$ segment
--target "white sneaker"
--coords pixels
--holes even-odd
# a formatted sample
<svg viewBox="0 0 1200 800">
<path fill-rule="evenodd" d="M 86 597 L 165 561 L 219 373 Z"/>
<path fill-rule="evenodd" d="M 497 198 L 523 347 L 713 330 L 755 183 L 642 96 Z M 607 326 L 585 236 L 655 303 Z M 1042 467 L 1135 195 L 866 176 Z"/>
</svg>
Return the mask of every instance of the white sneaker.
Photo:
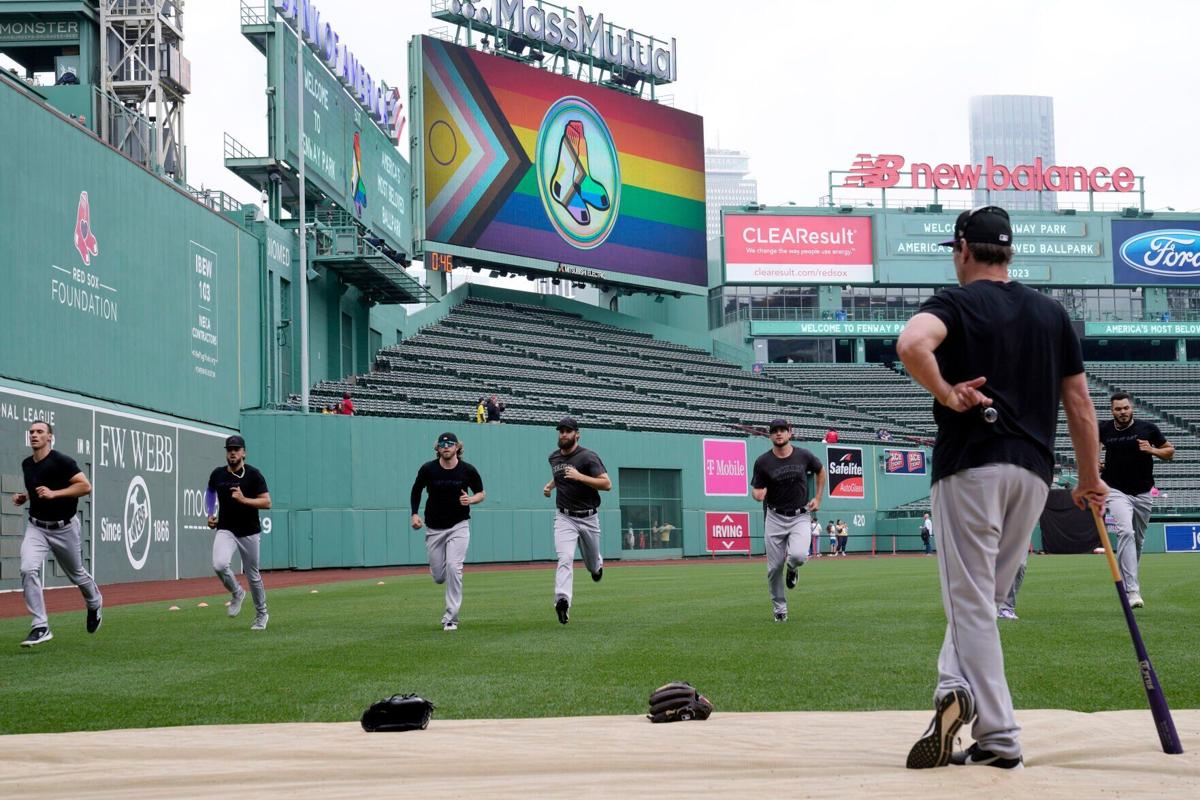
<svg viewBox="0 0 1200 800">
<path fill-rule="evenodd" d="M 458 624 L 454 622 L 444 622 L 443 625 L 443 631 L 449 632 L 458 630 Z"/>
<path fill-rule="evenodd" d="M 1139 592 L 1130 592 L 1128 595 L 1128 600 L 1131 608 L 1140 608 L 1144 607 L 1144 601 Z"/>
</svg>

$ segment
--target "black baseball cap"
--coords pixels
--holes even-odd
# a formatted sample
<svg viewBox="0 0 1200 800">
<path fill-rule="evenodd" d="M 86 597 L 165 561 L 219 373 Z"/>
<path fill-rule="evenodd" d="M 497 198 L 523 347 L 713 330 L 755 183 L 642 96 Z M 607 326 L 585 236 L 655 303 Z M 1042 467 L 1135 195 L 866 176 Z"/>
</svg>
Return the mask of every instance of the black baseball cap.
<svg viewBox="0 0 1200 800">
<path fill-rule="evenodd" d="M 453 432 L 445 432 L 440 434 L 437 441 L 439 445 L 446 443 L 458 444 L 458 440 L 456 436 Z"/>
<path fill-rule="evenodd" d="M 579 423 L 572 417 L 567 416 L 561 419 L 556 426 L 558 430 L 563 430 L 563 429 L 575 431 L 579 431 Z"/>
<path fill-rule="evenodd" d="M 225 450 L 244 448 L 245 446 L 245 439 L 239 435 L 232 435 L 225 440 Z"/>
<path fill-rule="evenodd" d="M 1003 246 L 1012 246 L 1013 233 L 1009 216 L 1006 210 L 997 206 L 982 206 L 961 213 L 956 220 L 953 240 L 938 243 L 942 246 L 951 247 L 961 241 L 976 244 L 987 244 Z"/>
<path fill-rule="evenodd" d="M 769 423 L 769 431 L 773 431 L 777 429 L 790 429 L 790 424 L 784 419 L 780 418 L 776 418 Z"/>
</svg>

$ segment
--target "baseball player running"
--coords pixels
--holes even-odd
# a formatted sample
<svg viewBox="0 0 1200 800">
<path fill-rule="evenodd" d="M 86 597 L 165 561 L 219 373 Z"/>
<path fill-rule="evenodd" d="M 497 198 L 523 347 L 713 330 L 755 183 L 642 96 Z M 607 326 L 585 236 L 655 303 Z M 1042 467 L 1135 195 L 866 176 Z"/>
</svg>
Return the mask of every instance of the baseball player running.
<svg viewBox="0 0 1200 800">
<path fill-rule="evenodd" d="M 218 505 L 217 513 L 208 517 L 208 527 L 216 530 L 213 546 L 213 569 L 231 595 L 228 616 L 235 617 L 239 614 L 246 594 L 237 581 L 231 568 L 234 551 L 240 554 L 243 570 L 248 579 L 257 614 L 250 630 L 265 631 L 269 620 L 265 589 L 259 569 L 261 524 L 258 511 L 271 509 L 271 500 L 265 479 L 260 471 L 245 462 L 245 440 L 238 434 L 225 439 L 227 466 L 216 468 L 210 475 L 208 491 L 216 494 Z"/>
<path fill-rule="evenodd" d="M 1130 394 L 1119 392 L 1111 396 L 1112 419 L 1099 425 L 1099 437 L 1104 450 L 1103 480 L 1110 486 L 1108 509 L 1116 524 L 1118 540 L 1116 554 L 1131 608 L 1143 607 L 1138 570 L 1146 528 L 1151 514 L 1154 458 L 1171 461 L 1176 450 L 1154 423 L 1135 419 Z"/>
<path fill-rule="evenodd" d="M 753 500 L 763 502 L 765 517 L 764 540 L 767 558 L 767 578 L 776 622 L 786 622 L 788 611 L 785 589 L 796 587 L 799 567 L 806 563 L 811 536 L 810 513 L 818 510 L 827 477 L 821 461 L 811 451 L 791 445 L 792 428 L 785 419 L 774 419 L 768 429 L 773 448 L 759 457 L 754 464 L 751 483 Z M 811 472 L 816 474 L 816 490 L 813 499 L 808 498 L 808 476 Z"/>
<path fill-rule="evenodd" d="M 555 610 L 560 624 L 567 624 L 573 597 L 573 560 L 577 543 L 585 566 L 595 582 L 600 582 L 603 574 L 603 561 L 600 548 L 600 528 L 598 516 L 600 501 L 599 491 L 610 491 L 613 485 L 604 465 L 596 453 L 579 445 L 580 434 L 577 420 L 566 416 L 557 424 L 558 448 L 548 456 L 553 478 L 543 487 L 543 496 L 550 497 L 555 490 L 557 511 L 554 524 L 555 545 L 558 559 L 555 588 Z"/>
<path fill-rule="evenodd" d="M 926 301 L 906 325 L 897 343 L 898 353 L 911 376 L 934 396 L 933 414 L 939 428 L 932 460 L 932 512 L 939 521 L 938 562 L 947 627 L 938 662 L 939 680 L 934 694 L 935 714 L 929 728 L 908 753 L 907 768 L 943 767 L 950 763 L 1014 769 L 1024 765 L 996 620 L 996 602 L 1007 594 L 1026 551 L 1051 483 L 1058 405 L 1062 398 L 1077 459 L 1080 482 L 1072 494 L 1079 507 L 1101 507 L 1108 490 L 1099 475 L 1095 416 L 1083 368 L 1081 348 L 1065 310 L 1051 298 L 1009 279 L 1007 267 L 1012 257 L 1012 229 L 1007 212 L 993 205 L 959 214 L 951 247 L 959 286 L 943 290 Z M 956 732 L 974 719 L 974 743 L 966 751 L 951 753 Z"/>
<path fill-rule="evenodd" d="M 29 502 L 28 518 L 20 550 L 20 569 L 25 603 L 32 618 L 32 627 L 27 637 L 19 645 L 30 648 L 53 638 L 48 621 L 41 579 L 41 569 L 48 553 L 52 553 L 56 562 L 83 595 L 87 608 L 86 632 L 94 633 L 102 623 L 102 596 L 95 581 L 83 566 L 81 550 L 80 522 L 77 516 L 78 499 L 91 493 L 91 484 L 73 459 L 51 447 L 53 430 L 50 424 L 42 420 L 34 420 L 27 431 L 32 454 L 21 462 L 26 491 L 13 494 L 12 503 L 19 507 Z"/>
<path fill-rule="evenodd" d="M 427 525 L 425 540 L 431 574 L 436 584 L 445 584 L 445 609 L 442 619 L 443 631 L 457 631 L 462 600 L 463 570 L 470 537 L 469 520 L 471 506 L 483 502 L 485 495 L 481 478 L 477 470 L 462 459 L 463 447 L 453 432 L 445 432 L 438 437 L 435 447 L 436 458 L 423 464 L 418 471 L 411 490 L 412 528 L 418 530 Z M 424 521 L 418 512 L 422 491 L 428 491 Z"/>
</svg>

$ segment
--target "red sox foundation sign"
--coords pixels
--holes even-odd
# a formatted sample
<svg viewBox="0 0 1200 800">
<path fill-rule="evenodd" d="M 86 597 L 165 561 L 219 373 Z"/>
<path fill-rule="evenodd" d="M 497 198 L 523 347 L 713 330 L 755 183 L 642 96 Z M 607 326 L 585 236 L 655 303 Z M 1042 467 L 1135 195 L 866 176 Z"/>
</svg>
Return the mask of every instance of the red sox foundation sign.
<svg viewBox="0 0 1200 800">
<path fill-rule="evenodd" d="M 1010 166 L 998 163 L 989 155 L 983 164 L 961 164 L 913 162 L 909 167 L 909 188 L 949 190 L 963 189 L 1069 192 L 1077 191 L 1108 192 L 1134 192 L 1136 178 L 1131 168 L 1122 166 L 1111 169 L 1102 166 L 1096 167 L 1045 165 L 1040 157 L 1034 159 L 1033 163 Z M 905 159 L 902 155 L 859 153 L 842 185 L 846 187 L 887 189 L 900 186 Z"/>
</svg>

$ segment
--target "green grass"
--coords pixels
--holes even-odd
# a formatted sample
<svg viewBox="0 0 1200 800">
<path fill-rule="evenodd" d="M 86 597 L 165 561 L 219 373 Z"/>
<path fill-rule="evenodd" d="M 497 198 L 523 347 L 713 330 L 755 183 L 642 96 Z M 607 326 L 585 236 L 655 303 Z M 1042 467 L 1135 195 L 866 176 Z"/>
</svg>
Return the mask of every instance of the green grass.
<svg viewBox="0 0 1200 800">
<path fill-rule="evenodd" d="M 198 598 L 178 601 L 183 611 L 167 612 L 168 602 L 109 608 L 101 632 L 87 636 L 82 611 L 53 617 L 54 641 L 30 650 L 16 646 L 27 630 L 27 619 L 0 619 L 0 732 L 11 733 L 195 724 L 353 720 L 373 700 L 398 692 L 418 692 L 438 703 L 438 718 L 520 717 L 643 713 L 650 689 L 669 680 L 690 680 L 713 699 L 719 711 L 928 709 L 944 625 L 934 558 L 873 560 L 817 561 L 802 569 L 800 587 L 789 593 L 792 617 L 785 625 L 772 622 L 762 562 L 630 567 L 611 564 L 599 586 L 578 569 L 571 624 L 560 627 L 552 609 L 553 570 L 473 572 L 468 568 L 461 630 L 453 634 L 440 631 L 442 589 L 421 575 L 323 585 L 270 592 L 270 630 L 251 633 L 252 605 L 236 621 L 226 618 L 222 594 L 205 598 L 212 607 L 197 609 Z M 1010 683 L 1018 708 L 1060 708 L 1088 711 L 1146 707 L 1134 655 L 1106 565 L 1101 557 L 1033 557 L 1017 608 L 1022 620 L 1001 625 Z M 1137 619 L 1172 707 L 1200 707 L 1200 673 L 1193 667 L 1200 648 L 1200 572 L 1190 556 L 1154 555 L 1142 561 L 1145 608 Z"/>
</svg>

